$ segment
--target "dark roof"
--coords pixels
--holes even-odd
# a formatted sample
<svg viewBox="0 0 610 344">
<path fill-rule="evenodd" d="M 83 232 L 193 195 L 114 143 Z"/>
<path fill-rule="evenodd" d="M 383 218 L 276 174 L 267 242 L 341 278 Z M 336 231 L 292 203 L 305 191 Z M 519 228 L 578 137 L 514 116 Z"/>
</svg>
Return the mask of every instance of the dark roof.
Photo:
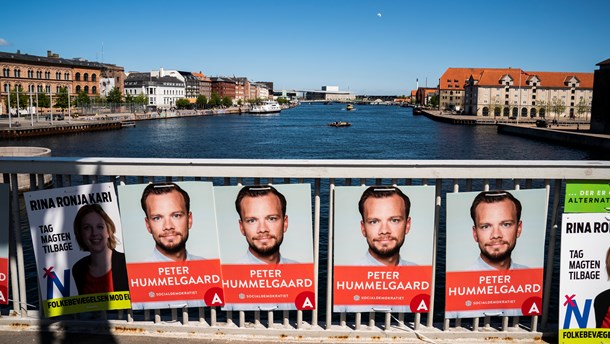
<svg viewBox="0 0 610 344">
<path fill-rule="evenodd" d="M 596 66 L 606 65 L 610 65 L 610 58 L 608 59 L 607 59 L 595 65 L 598 65 Z"/>
<path fill-rule="evenodd" d="M 0 61 L 7 62 L 39 64 L 52 65 L 70 67 L 85 67 L 102 69 L 106 66 L 116 66 L 114 65 L 109 65 L 101 63 L 88 61 L 83 59 L 68 59 L 56 57 L 47 57 L 31 55 L 27 54 L 3 52 L 0 52 Z"/>
</svg>

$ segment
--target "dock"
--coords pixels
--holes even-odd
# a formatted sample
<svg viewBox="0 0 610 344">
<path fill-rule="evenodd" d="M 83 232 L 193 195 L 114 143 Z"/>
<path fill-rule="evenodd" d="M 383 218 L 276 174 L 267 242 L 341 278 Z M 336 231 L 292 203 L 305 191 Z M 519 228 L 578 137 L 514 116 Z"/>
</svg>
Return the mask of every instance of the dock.
<svg viewBox="0 0 610 344">
<path fill-rule="evenodd" d="M 540 128 L 535 125 L 535 119 L 530 118 L 517 120 L 511 119 L 505 117 L 496 119 L 492 117 L 488 118 L 483 118 L 475 116 L 444 114 L 437 110 L 428 110 L 422 110 L 422 114 L 433 120 L 446 123 L 469 125 L 497 125 L 497 133 L 523 137 L 560 144 L 563 145 L 588 149 L 610 149 L 610 134 L 590 133 L 588 123 L 568 122 L 561 122 L 550 126 L 546 128 Z"/>
</svg>

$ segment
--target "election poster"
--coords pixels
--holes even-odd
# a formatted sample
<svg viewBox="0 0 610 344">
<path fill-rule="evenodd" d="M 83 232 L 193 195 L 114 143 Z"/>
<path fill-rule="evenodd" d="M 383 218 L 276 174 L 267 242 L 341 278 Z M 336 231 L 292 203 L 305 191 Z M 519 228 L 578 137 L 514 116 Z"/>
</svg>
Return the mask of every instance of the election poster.
<svg viewBox="0 0 610 344">
<path fill-rule="evenodd" d="M 215 187 L 216 209 L 220 231 L 219 236 L 226 306 L 222 310 L 260 310 L 264 311 L 281 310 L 312 310 L 316 307 L 314 278 L 311 192 L 309 184 L 222 186 Z"/>
<path fill-rule="evenodd" d="M 334 191 L 334 251 L 333 312 L 402 312 L 429 313 L 432 273 L 435 202 L 435 189 L 431 186 L 337 186 Z"/>
<path fill-rule="evenodd" d="M 125 266 L 125 258 L 122 231 L 114 185 L 110 183 L 95 184 L 28 192 L 24 195 L 38 274 L 38 279 L 43 311 L 47 317 L 83 312 L 130 308 L 130 297 Z"/>
<path fill-rule="evenodd" d="M 125 238 L 128 281 L 132 299 L 132 309 L 136 310 L 191 307 L 220 306 L 224 304 L 216 219 L 214 207 L 214 195 L 212 183 L 208 182 L 189 181 L 173 183 L 169 182 L 129 185 L 122 185 L 118 187 L 120 209 Z"/>
<path fill-rule="evenodd" d="M 564 212 L 562 216 L 559 310 L 559 343 L 603 343 L 610 342 L 610 207 L 610 185 L 608 181 L 569 181 L 566 185 Z"/>
<path fill-rule="evenodd" d="M 8 263 L 9 249 L 8 245 L 9 223 L 9 184 L 0 184 L 0 304 L 8 304 Z"/>
<path fill-rule="evenodd" d="M 526 190 L 496 190 L 479 192 L 447 193 L 446 263 L 445 318 L 469 318 L 487 316 L 527 316 L 540 315 L 542 310 L 544 243 L 547 213 L 548 196 L 545 189 L 530 189 Z"/>
</svg>

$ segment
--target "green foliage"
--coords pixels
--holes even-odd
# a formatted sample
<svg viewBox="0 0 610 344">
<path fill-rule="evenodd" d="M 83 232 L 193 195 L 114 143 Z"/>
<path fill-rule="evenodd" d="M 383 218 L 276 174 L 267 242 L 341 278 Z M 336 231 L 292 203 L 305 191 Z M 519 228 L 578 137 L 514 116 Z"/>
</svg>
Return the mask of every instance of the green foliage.
<svg viewBox="0 0 610 344">
<path fill-rule="evenodd" d="M 196 104 L 198 109 L 204 109 L 206 108 L 208 104 L 208 100 L 206 96 L 204 95 L 199 95 L 196 100 Z"/>
<path fill-rule="evenodd" d="M 143 106 L 148 104 L 148 97 L 143 93 L 139 94 L 133 98 L 133 102 L 136 104 L 140 105 L 144 105 Z"/>
<path fill-rule="evenodd" d="M 38 93 L 38 101 L 37 105 L 38 107 L 49 108 L 50 106 L 50 100 L 49 96 L 45 93 Z M 34 97 L 34 102 L 36 102 L 36 100 Z"/>
<path fill-rule="evenodd" d="M 11 89 L 10 94 L 10 104 L 11 108 L 16 109 L 17 107 L 17 103 L 20 103 L 19 104 L 19 109 L 24 109 L 28 107 L 29 105 L 29 96 L 24 91 L 20 84 L 17 88 L 15 88 Z M 17 97 L 19 101 L 20 102 L 17 102 Z"/>
<path fill-rule="evenodd" d="M 222 98 L 222 105 L 226 107 L 229 107 L 233 105 L 233 102 L 231 98 L 227 96 L 226 96 Z"/>
<path fill-rule="evenodd" d="M 556 119 L 558 115 L 564 113 L 566 108 L 566 107 L 563 102 L 559 99 L 555 97 L 554 97 L 551 102 L 550 107 L 550 111 L 555 114 Z"/>
<path fill-rule="evenodd" d="M 82 107 L 88 106 L 91 102 L 91 100 L 89 96 L 83 91 L 82 91 L 77 94 L 76 101 L 77 106 Z"/>
<path fill-rule="evenodd" d="M 69 98 L 67 87 L 60 87 L 60 89 L 56 96 L 55 100 L 55 104 L 54 106 L 62 109 L 62 111 L 69 107 L 69 103 L 68 96 Z"/>
<path fill-rule="evenodd" d="M 277 100 L 278 104 L 282 105 L 284 104 L 288 104 L 289 102 L 290 101 L 286 98 L 282 97 L 278 97 Z"/>
<path fill-rule="evenodd" d="M 189 107 L 190 106 L 190 102 L 185 98 L 181 98 L 177 100 L 175 106 L 179 109 L 185 109 Z"/>
<path fill-rule="evenodd" d="M 217 107 L 221 105 L 222 103 L 222 101 L 220 97 L 217 92 L 212 92 L 210 102 L 209 100 L 209 105 L 212 107 Z"/>
<path fill-rule="evenodd" d="M 576 112 L 578 115 L 578 117 L 582 117 L 584 114 L 589 113 L 590 113 L 591 109 L 591 107 L 588 101 L 587 102 L 584 98 L 580 98 L 580 99 L 577 105 L 576 106 Z"/>
<path fill-rule="evenodd" d="M 436 108 L 439 106 L 439 98 L 438 94 L 433 94 L 430 99 L 429 104 L 431 107 Z"/>
<path fill-rule="evenodd" d="M 122 102 L 122 95 L 120 89 L 119 89 L 116 87 L 114 87 L 109 93 L 106 99 L 107 102 L 115 104 L 121 104 Z"/>
</svg>

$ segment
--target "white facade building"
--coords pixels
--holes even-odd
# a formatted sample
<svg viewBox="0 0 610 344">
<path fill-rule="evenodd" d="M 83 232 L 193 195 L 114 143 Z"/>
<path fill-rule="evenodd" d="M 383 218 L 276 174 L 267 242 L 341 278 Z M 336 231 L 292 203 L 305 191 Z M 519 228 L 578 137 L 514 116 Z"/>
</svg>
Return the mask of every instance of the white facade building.
<svg viewBox="0 0 610 344">
<path fill-rule="evenodd" d="M 168 76 L 161 68 L 159 72 L 143 73 L 128 73 L 125 82 L 125 95 L 136 96 L 140 94 L 145 94 L 148 98 L 148 106 L 152 108 L 163 110 L 168 109 L 172 109 L 175 105 L 177 100 L 185 97 L 185 83 L 182 81 L 170 71 Z"/>
</svg>

